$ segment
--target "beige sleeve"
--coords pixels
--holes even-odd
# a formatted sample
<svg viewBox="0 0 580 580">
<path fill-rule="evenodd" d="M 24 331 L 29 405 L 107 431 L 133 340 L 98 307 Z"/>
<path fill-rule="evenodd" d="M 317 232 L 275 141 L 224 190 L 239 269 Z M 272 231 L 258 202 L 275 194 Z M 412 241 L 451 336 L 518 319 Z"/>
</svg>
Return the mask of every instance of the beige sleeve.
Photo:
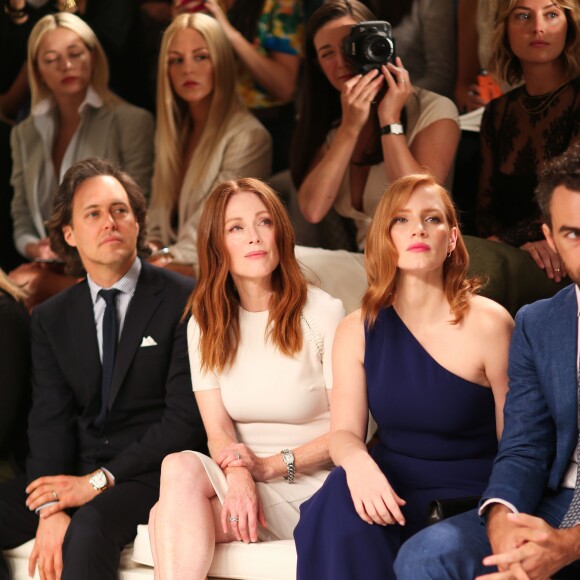
<svg viewBox="0 0 580 580">
<path fill-rule="evenodd" d="M 260 125 L 252 123 L 252 128 L 248 130 L 241 128 L 237 131 L 231 131 L 227 137 L 229 141 L 224 150 L 223 158 L 218 172 L 207 190 L 195 194 L 205 199 L 217 185 L 226 180 L 234 178 L 247 177 L 266 178 L 270 175 L 272 146 L 270 134 Z M 186 219 L 178 234 L 176 243 L 170 246 L 169 248 L 176 261 L 193 264 L 196 270 L 198 263 L 196 246 L 197 242 L 197 231 L 204 205 L 203 203 L 198 205 L 196 211 Z"/>
</svg>

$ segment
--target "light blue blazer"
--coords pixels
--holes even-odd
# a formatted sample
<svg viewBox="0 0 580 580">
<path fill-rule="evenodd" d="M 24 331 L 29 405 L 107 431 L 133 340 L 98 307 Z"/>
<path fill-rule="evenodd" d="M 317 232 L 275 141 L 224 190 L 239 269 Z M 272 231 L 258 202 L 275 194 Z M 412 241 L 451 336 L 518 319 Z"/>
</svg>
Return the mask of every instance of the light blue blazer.
<svg viewBox="0 0 580 580">
<path fill-rule="evenodd" d="M 569 285 L 549 300 L 542 300 L 522 308 L 518 313 L 510 350 L 508 371 L 510 388 L 504 408 L 504 431 L 488 487 L 482 498 L 500 498 L 509 502 L 522 512 L 533 514 L 547 489 L 557 490 L 566 471 L 578 440 L 577 347 L 578 323 L 578 305 L 574 285 Z"/>
</svg>

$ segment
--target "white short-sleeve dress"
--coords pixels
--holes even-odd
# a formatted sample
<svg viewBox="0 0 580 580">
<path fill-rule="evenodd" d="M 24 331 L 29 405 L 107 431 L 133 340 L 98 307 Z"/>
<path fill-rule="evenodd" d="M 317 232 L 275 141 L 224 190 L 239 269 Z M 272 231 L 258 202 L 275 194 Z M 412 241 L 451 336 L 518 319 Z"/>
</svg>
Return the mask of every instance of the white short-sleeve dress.
<svg viewBox="0 0 580 580">
<path fill-rule="evenodd" d="M 233 420 L 238 441 L 247 445 L 259 457 L 274 455 L 286 448 L 293 449 L 329 432 L 329 403 L 326 390 L 332 388 L 331 350 L 336 327 L 344 315 L 343 303 L 317 288 L 309 286 L 307 300 L 300 320 L 304 338 L 302 350 L 292 357 L 284 356 L 266 336 L 269 311 L 251 312 L 239 308 L 240 340 L 234 364 L 222 373 L 202 372 L 199 355 L 199 328 L 193 317 L 188 324 L 188 345 L 194 391 L 220 389 L 224 406 Z M 321 487 L 332 465 L 326 465 L 307 472 L 297 472 L 293 484 L 288 484 L 282 477 L 257 484 L 264 508 L 268 528 L 259 530 L 259 540 L 290 539 L 299 517 L 299 505 Z M 227 481 L 221 469 L 210 457 L 194 452 L 201 459 L 218 497 L 222 503 L 227 490 Z"/>
</svg>

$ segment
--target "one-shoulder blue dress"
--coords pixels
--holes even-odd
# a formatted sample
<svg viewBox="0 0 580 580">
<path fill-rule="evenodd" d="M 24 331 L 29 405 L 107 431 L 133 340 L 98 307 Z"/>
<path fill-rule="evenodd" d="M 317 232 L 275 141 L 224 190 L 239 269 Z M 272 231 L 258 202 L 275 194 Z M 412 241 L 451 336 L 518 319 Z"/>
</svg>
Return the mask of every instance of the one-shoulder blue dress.
<svg viewBox="0 0 580 580">
<path fill-rule="evenodd" d="M 426 525 L 429 505 L 432 500 L 481 495 L 487 483 L 497 449 L 493 395 L 490 389 L 463 379 L 445 369 L 433 359 L 412 334 L 391 306 L 381 311 L 375 325 L 365 330 L 366 343 L 364 364 L 367 383 L 369 408 L 378 425 L 378 441 L 371 453 L 397 494 L 407 502 L 402 509 L 407 524 L 384 526 L 367 524 L 356 513 L 346 481 L 345 471 L 339 467 L 330 474 L 322 488 L 301 506 L 300 520 L 294 533 L 298 555 L 298 580 L 382 580 L 394 578 L 393 562 L 402 543 Z"/>
</svg>

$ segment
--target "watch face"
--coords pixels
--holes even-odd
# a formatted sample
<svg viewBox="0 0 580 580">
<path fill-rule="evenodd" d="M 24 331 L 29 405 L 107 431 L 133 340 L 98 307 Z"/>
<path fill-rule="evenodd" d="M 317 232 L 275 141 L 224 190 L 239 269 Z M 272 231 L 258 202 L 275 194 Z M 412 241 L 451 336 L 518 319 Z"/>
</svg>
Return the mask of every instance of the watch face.
<svg viewBox="0 0 580 580">
<path fill-rule="evenodd" d="M 107 484 L 107 480 L 105 475 L 103 471 L 97 471 L 97 472 L 93 474 L 90 478 L 91 483 L 96 489 L 100 489 L 104 488 Z"/>
<path fill-rule="evenodd" d="M 292 452 L 290 451 L 285 451 L 287 452 L 283 452 L 283 459 L 286 464 L 289 464 L 293 462 L 294 460 L 294 456 Z"/>
</svg>

